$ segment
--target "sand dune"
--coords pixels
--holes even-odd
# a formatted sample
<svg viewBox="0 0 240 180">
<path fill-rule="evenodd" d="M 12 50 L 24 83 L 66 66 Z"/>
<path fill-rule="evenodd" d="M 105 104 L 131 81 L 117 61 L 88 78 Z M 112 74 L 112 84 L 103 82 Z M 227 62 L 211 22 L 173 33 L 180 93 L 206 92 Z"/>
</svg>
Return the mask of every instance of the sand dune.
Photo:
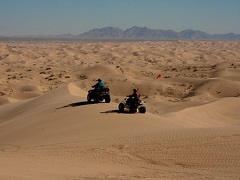
<svg viewBox="0 0 240 180">
<path fill-rule="evenodd" d="M 0 150 L 0 179 L 173 179 L 239 179 L 240 165 L 240 115 L 239 111 L 240 103 L 240 81 L 239 77 L 240 67 L 240 42 L 235 42 L 167 41 L 165 42 L 110 42 L 87 43 L 67 42 L 8 42 L 0 43 Z M 118 103 L 131 93 L 133 88 L 138 88 L 147 109 L 146 114 L 118 113 Z M 102 78 L 111 91 L 111 103 L 88 104 L 87 99 L 87 92 L 98 78 Z M 161 77 L 157 78 L 160 73 Z"/>
<path fill-rule="evenodd" d="M 230 97 L 232 98 L 224 98 L 218 101 L 213 102 L 203 105 L 200 106 L 187 108 L 176 113 L 171 113 L 166 115 L 166 117 L 168 117 L 172 119 L 176 119 L 176 121 L 183 121 L 185 125 L 191 124 L 190 125 L 190 126 L 203 127 L 226 127 L 231 126 L 229 127 L 239 126 L 240 122 L 239 118 L 240 116 L 240 112 L 238 111 L 240 103 L 239 99 L 238 98 L 234 98 Z"/>
</svg>

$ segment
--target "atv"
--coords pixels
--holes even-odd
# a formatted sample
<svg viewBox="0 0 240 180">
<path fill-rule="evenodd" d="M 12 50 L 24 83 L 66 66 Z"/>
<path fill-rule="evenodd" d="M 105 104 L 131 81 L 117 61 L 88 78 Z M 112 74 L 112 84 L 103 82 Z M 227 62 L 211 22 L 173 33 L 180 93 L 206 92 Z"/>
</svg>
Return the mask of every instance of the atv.
<svg viewBox="0 0 240 180">
<path fill-rule="evenodd" d="M 93 100 L 94 103 L 98 103 L 103 101 L 104 99 L 106 103 L 110 103 L 111 98 L 110 97 L 110 89 L 106 87 L 103 88 L 95 89 L 93 89 L 88 91 L 87 100 L 90 104 Z"/>
<path fill-rule="evenodd" d="M 134 113 L 138 112 L 141 113 L 145 113 L 146 111 L 146 107 L 142 105 L 144 105 L 144 101 L 140 100 L 136 100 L 130 97 L 126 97 L 128 98 L 125 98 L 123 102 L 118 105 L 118 108 L 120 113 L 124 112 L 125 109 L 128 109 L 130 113 Z"/>
</svg>

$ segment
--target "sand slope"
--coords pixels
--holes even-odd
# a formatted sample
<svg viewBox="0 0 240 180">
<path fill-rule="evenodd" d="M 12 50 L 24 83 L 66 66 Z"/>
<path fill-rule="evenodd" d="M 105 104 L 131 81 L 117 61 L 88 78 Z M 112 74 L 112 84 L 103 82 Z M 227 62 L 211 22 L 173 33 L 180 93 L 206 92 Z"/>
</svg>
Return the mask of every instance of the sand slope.
<svg viewBox="0 0 240 180">
<path fill-rule="evenodd" d="M 238 114 L 232 114 L 226 118 L 223 111 L 218 112 L 204 111 L 205 108 L 211 110 L 218 109 L 219 103 L 226 103 L 231 100 L 227 99 L 216 104 L 212 103 L 204 105 L 197 109 L 191 108 L 178 112 L 176 118 L 163 118 L 149 113 L 143 114 L 119 114 L 116 110 L 118 105 L 114 103 L 86 104 L 84 91 L 79 90 L 76 94 L 77 87 L 72 84 L 69 84 L 40 97 L 4 106 L 0 110 L 1 117 L 0 132 L 1 150 L 0 155 L 5 163 L 1 168 L 1 177 L 6 178 L 22 179 L 39 177 L 39 179 L 66 179 L 63 177 L 84 179 L 88 178 L 98 178 L 102 179 L 111 178 L 127 179 L 148 178 L 178 178 L 182 175 L 183 179 L 202 178 L 232 178 L 237 177 L 239 169 L 238 149 L 240 145 L 239 121 Z M 232 100 L 235 104 L 230 103 L 225 110 L 230 114 L 237 111 L 233 107 L 239 105 L 239 100 Z M 200 118 L 201 111 L 206 115 Z M 10 173 L 15 171 L 15 177 Z"/>
<path fill-rule="evenodd" d="M 34 144 L 51 143 L 61 143 L 67 141 L 83 141 L 95 139 L 96 137 L 100 139 L 105 138 L 111 138 L 120 136 L 136 136 L 147 131 L 152 132 L 155 128 L 157 132 L 159 127 L 168 125 L 170 122 L 161 120 L 158 116 L 147 113 L 144 116 L 140 114 L 119 114 L 117 110 L 118 104 L 112 103 L 108 104 L 104 103 L 96 104 L 88 104 L 86 101 L 86 96 L 72 96 L 67 87 L 64 86 L 49 93 L 34 99 L 21 102 L 17 105 L 12 106 L 12 104 L 2 109 L 1 114 L 1 142 L 18 143 Z M 78 88 L 70 83 L 69 88 Z M 12 126 L 16 127 L 15 130 Z M 148 121 L 145 120 L 147 117 Z"/>
<path fill-rule="evenodd" d="M 121 179 L 239 179 L 240 165 L 240 115 L 239 111 L 240 103 L 240 81 L 239 77 L 240 67 L 239 42 L 134 42 L 90 43 L 48 43 L 44 42 L 32 43 L 0 43 L 0 69 L 1 73 L 0 84 L 0 179 Z M 118 113 L 118 104 L 129 94 L 134 86 L 138 88 L 147 108 L 147 113 L 143 114 Z M 90 104 L 86 102 L 87 91 L 95 83 L 97 78 L 102 78 L 111 90 L 111 103 Z M 156 78 L 158 74 L 162 74 L 162 78 Z"/>
</svg>

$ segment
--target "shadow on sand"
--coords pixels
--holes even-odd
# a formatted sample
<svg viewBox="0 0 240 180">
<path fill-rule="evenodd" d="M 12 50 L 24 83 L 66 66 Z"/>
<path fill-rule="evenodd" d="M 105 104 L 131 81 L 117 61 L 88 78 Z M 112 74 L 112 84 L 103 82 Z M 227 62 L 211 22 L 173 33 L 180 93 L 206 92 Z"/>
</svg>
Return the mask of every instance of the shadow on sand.
<svg viewBox="0 0 240 180">
<path fill-rule="evenodd" d="M 128 111 L 119 112 L 119 110 L 107 110 L 109 111 L 100 112 L 103 113 L 112 113 L 125 114 L 134 114 Z"/>
<path fill-rule="evenodd" d="M 57 108 L 58 109 L 60 109 L 70 107 L 74 107 L 88 105 L 93 104 L 95 104 L 87 101 L 81 101 L 83 102 L 78 102 L 69 104 L 65 106 Z"/>
<path fill-rule="evenodd" d="M 58 109 L 56 110 L 69 107 L 75 107 L 88 105 L 95 104 L 99 104 L 97 103 L 85 101 L 81 101 L 83 102 L 77 102 L 66 105 L 55 109 Z M 102 112 L 99 113 L 107 113 L 105 114 L 111 113 L 126 114 L 134 114 L 128 111 L 119 112 L 119 110 L 115 110 L 117 109 L 113 110 L 110 110 Z"/>
<path fill-rule="evenodd" d="M 102 113 L 119 113 L 119 111 L 117 110 L 107 110 L 109 111 L 99 112 Z"/>
</svg>

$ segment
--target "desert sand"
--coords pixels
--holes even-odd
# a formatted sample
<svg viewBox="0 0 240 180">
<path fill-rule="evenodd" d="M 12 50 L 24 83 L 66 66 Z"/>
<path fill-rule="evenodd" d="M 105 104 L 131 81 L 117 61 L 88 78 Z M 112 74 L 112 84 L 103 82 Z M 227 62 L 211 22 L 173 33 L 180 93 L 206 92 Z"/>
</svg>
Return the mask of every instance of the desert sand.
<svg viewBox="0 0 240 180">
<path fill-rule="evenodd" d="M 58 180 L 97 179 L 221 179 L 240 179 L 240 53 L 240 42 L 216 41 L 191 41 L 129 42 L 63 42 L 40 41 L 36 42 L 0 42 L 0 179 L 9 180 L 18 180 L 35 179 L 39 180 L 54 179 Z M 147 109 L 146 114 L 118 113 L 118 104 L 123 101 L 126 96 L 132 93 L 133 87 L 138 89 Z M 87 92 L 100 77 L 111 90 L 111 103 L 87 103 Z"/>
</svg>

